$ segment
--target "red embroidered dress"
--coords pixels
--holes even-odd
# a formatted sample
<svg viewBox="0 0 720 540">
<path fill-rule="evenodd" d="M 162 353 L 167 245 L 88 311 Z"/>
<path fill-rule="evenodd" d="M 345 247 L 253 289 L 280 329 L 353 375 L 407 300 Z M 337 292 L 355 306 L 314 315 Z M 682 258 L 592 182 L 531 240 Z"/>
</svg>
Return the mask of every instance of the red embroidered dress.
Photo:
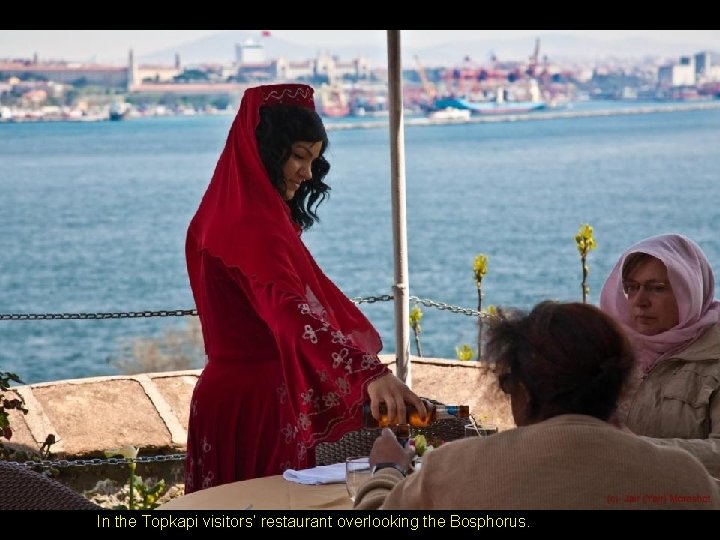
<svg viewBox="0 0 720 540">
<path fill-rule="evenodd" d="M 289 207 L 273 187 L 259 155 L 255 135 L 260 107 L 283 103 L 314 108 L 312 88 L 303 84 L 251 87 L 245 93 L 211 181 L 187 232 L 186 255 L 191 287 L 201 321 L 208 361 L 197 383 L 191 401 L 187 448 L 185 493 L 239 480 L 278 474 L 287 468 L 300 469 L 315 466 L 314 446 L 323 441 L 333 441 L 361 425 L 361 405 L 367 398 L 366 385 L 389 370 L 378 361 L 381 339 L 366 317 L 321 271 L 300 238 L 300 228 L 292 221 Z"/>
</svg>

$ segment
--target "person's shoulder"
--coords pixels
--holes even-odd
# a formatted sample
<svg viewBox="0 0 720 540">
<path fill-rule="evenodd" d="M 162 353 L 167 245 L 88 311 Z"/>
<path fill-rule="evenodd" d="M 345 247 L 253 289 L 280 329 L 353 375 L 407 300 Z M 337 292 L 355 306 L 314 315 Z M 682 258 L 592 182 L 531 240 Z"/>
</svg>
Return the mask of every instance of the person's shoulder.
<svg viewBox="0 0 720 540">
<path fill-rule="evenodd" d="M 694 455 L 685 449 L 672 444 L 671 440 L 666 441 L 670 444 L 657 444 L 658 439 L 646 439 L 645 437 L 628 435 L 636 439 L 636 445 L 642 453 L 643 459 L 647 465 L 655 464 L 659 469 L 668 470 L 673 470 L 678 475 L 690 478 L 690 474 L 696 474 L 701 478 L 710 477 L 707 470 L 701 461 Z"/>
<path fill-rule="evenodd" d="M 675 359 L 689 362 L 713 360 L 716 360 L 715 367 L 720 369 L 720 321 L 704 330 L 700 337 L 683 350 L 674 355 Z"/>
</svg>

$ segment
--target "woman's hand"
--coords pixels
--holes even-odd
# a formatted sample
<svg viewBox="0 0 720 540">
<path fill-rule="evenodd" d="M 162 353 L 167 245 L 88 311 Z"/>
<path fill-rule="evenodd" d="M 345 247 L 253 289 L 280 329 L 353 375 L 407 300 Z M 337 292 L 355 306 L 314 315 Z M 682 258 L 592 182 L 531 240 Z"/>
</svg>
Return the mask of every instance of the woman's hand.
<svg viewBox="0 0 720 540">
<path fill-rule="evenodd" d="M 405 449 L 399 444 L 395 435 L 390 428 L 384 428 L 379 436 L 374 443 L 369 458 L 370 465 L 373 466 L 379 463 L 395 463 L 407 471 L 414 456 L 414 449 L 410 448 Z"/>
<path fill-rule="evenodd" d="M 413 404 L 422 418 L 428 414 L 425 406 L 421 399 L 413 392 L 397 377 L 394 374 L 390 373 L 372 381 L 367 387 L 368 395 L 370 399 L 370 406 L 372 415 L 376 420 L 380 420 L 380 403 L 385 403 L 387 408 L 388 418 L 394 423 L 406 423 L 407 419 L 405 402 Z"/>
</svg>

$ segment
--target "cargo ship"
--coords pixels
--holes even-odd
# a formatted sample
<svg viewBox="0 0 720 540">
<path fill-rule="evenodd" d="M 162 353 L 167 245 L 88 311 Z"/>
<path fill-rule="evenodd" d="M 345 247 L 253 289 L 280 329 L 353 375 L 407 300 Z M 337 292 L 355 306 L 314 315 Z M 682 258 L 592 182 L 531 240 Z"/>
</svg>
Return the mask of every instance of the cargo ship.
<svg viewBox="0 0 720 540">
<path fill-rule="evenodd" d="M 433 105 L 435 110 L 442 110 L 450 108 L 460 110 L 469 110 L 472 114 L 479 115 L 504 114 L 512 114 L 525 113 L 545 109 L 548 105 L 543 101 L 471 101 L 465 98 L 459 97 L 446 97 L 436 99 Z"/>
</svg>

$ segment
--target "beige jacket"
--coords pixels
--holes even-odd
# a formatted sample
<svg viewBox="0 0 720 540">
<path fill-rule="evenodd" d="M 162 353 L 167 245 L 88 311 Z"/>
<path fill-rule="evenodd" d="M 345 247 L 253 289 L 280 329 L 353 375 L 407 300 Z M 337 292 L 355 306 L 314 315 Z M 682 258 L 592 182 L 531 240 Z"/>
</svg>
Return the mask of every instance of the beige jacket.
<svg viewBox="0 0 720 540">
<path fill-rule="evenodd" d="M 684 351 L 671 358 L 658 362 L 642 380 L 630 401 L 630 406 L 625 423 L 630 430 L 658 445 L 679 447 L 688 451 L 698 458 L 713 476 L 720 479 L 720 325 L 714 325 Z"/>
<path fill-rule="evenodd" d="M 679 449 L 659 447 L 592 417 L 580 415 L 560 415 L 540 423 L 509 430 L 487 437 L 474 437 L 447 443 L 426 456 L 421 469 L 405 478 L 392 468 L 382 469 L 360 488 L 354 507 L 361 509 L 570 509 L 720 509 L 720 489 L 696 458 Z"/>
</svg>

